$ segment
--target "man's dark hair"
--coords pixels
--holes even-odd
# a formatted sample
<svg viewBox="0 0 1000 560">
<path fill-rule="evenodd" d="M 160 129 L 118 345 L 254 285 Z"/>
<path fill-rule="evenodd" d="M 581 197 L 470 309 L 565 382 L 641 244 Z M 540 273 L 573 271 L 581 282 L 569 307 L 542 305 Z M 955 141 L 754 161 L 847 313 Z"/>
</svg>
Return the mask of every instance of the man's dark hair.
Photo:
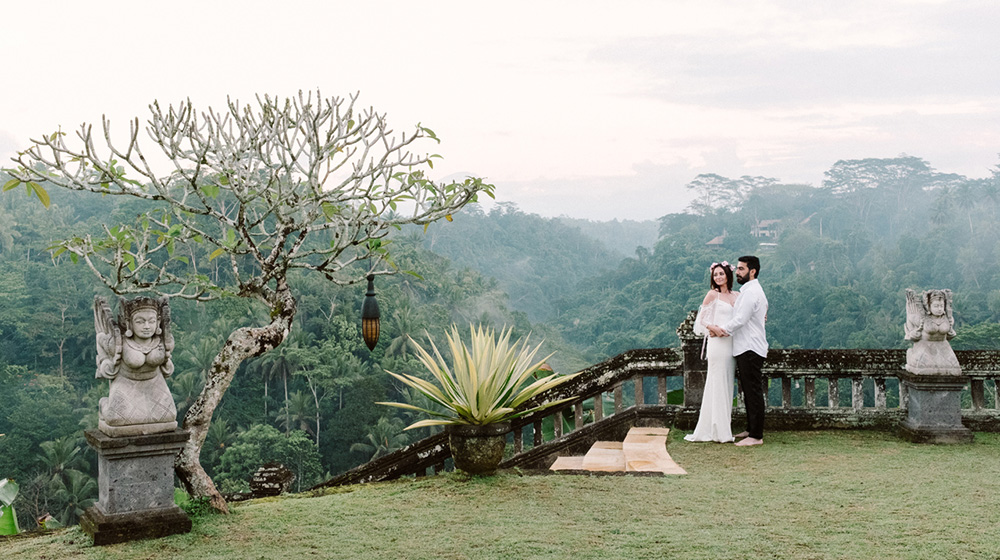
<svg viewBox="0 0 1000 560">
<path fill-rule="evenodd" d="M 755 278 L 759 278 L 760 272 L 760 260 L 755 256 L 743 256 L 739 257 L 738 261 L 747 264 L 748 269 L 756 271 L 754 277 Z"/>
</svg>

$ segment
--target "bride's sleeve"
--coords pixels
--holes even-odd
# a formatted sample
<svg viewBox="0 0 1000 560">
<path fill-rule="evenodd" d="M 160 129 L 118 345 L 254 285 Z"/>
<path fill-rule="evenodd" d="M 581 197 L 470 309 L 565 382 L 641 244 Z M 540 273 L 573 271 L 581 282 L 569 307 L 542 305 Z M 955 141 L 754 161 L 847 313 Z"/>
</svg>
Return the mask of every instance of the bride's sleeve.
<svg viewBox="0 0 1000 560">
<path fill-rule="evenodd" d="M 714 324 L 715 301 L 700 306 L 693 328 L 694 333 L 699 336 L 707 336 L 708 334 L 706 327 L 708 325 Z"/>
</svg>

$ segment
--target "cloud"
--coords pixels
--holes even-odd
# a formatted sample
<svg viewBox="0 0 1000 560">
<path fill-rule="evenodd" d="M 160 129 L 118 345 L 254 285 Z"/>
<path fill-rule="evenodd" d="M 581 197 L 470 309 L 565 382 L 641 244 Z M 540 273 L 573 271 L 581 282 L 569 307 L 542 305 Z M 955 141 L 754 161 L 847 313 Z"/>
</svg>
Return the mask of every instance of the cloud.
<svg viewBox="0 0 1000 560">
<path fill-rule="evenodd" d="M 870 4 L 840 6 L 826 11 L 797 1 L 793 11 L 775 8 L 772 20 L 724 25 L 692 35 L 682 32 L 642 37 L 627 37 L 605 43 L 590 52 L 594 61 L 615 66 L 631 66 L 642 72 L 646 82 L 637 93 L 667 102 L 749 109 L 770 107 L 793 108 L 832 103 L 943 98 L 951 99 L 995 95 L 1000 68 L 983 62 L 1000 49 L 1000 35 L 992 31 L 997 20 L 996 8 L 984 3 L 916 6 L 901 4 L 881 8 Z"/>
<path fill-rule="evenodd" d="M 714 172 L 739 176 L 744 165 L 739 159 L 733 145 L 723 145 L 722 149 L 705 151 L 697 161 L 681 160 L 667 165 L 645 161 L 633 164 L 631 174 L 611 176 L 587 176 L 552 179 L 541 178 L 532 180 L 498 182 L 496 194 L 499 201 L 514 201 L 524 211 L 549 217 L 568 216 L 602 221 L 614 219 L 653 220 L 668 214 L 684 211 L 693 197 L 685 186 L 700 173 Z"/>
<path fill-rule="evenodd" d="M 14 156 L 19 149 L 24 149 L 18 143 L 13 135 L 5 130 L 0 129 L 0 168 L 7 167 L 10 165 L 10 158 Z"/>
</svg>

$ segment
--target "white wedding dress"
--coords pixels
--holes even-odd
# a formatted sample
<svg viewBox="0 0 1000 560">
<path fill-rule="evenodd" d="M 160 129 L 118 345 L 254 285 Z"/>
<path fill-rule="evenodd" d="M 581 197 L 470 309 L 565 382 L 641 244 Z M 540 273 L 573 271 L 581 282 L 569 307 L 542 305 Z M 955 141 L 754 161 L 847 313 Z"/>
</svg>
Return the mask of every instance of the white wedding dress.
<svg viewBox="0 0 1000 560">
<path fill-rule="evenodd" d="M 704 390 L 698 422 L 693 433 L 685 436 L 685 440 L 695 442 L 732 442 L 734 438 L 732 433 L 731 420 L 734 392 L 734 379 L 736 364 L 732 352 L 733 346 L 732 337 L 708 337 L 706 356 L 708 365 Z M 718 299 L 699 311 L 699 318 L 703 324 L 723 325 L 732 318 L 733 306 Z"/>
</svg>

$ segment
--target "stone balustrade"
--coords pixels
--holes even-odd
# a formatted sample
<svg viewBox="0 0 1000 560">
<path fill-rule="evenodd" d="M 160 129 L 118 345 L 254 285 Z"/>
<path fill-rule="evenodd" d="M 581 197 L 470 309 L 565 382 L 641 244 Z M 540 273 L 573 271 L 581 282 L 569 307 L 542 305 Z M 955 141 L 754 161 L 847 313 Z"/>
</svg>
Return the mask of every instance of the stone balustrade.
<svg viewBox="0 0 1000 560">
<path fill-rule="evenodd" d="M 546 468 L 558 454 L 585 452 L 594 441 L 621 438 L 632 425 L 665 425 L 692 430 L 697 420 L 707 365 L 701 358 L 701 339 L 692 334 L 693 311 L 678 329 L 681 348 L 634 349 L 586 369 L 574 379 L 532 399 L 526 406 L 567 399 L 567 403 L 517 419 L 512 423 L 511 454 L 500 467 Z M 905 349 L 771 349 L 763 371 L 768 385 L 765 430 L 853 428 L 895 430 L 906 417 L 908 397 L 899 377 L 906 363 Z M 1000 378 L 1000 351 L 956 351 L 964 375 L 971 379 L 962 396 L 962 424 L 974 431 L 1000 432 L 998 385 Z M 449 453 L 440 433 L 344 474 L 319 486 L 329 486 L 435 472 L 445 469 Z M 738 399 L 733 414 L 737 428 L 744 411 Z"/>
</svg>

